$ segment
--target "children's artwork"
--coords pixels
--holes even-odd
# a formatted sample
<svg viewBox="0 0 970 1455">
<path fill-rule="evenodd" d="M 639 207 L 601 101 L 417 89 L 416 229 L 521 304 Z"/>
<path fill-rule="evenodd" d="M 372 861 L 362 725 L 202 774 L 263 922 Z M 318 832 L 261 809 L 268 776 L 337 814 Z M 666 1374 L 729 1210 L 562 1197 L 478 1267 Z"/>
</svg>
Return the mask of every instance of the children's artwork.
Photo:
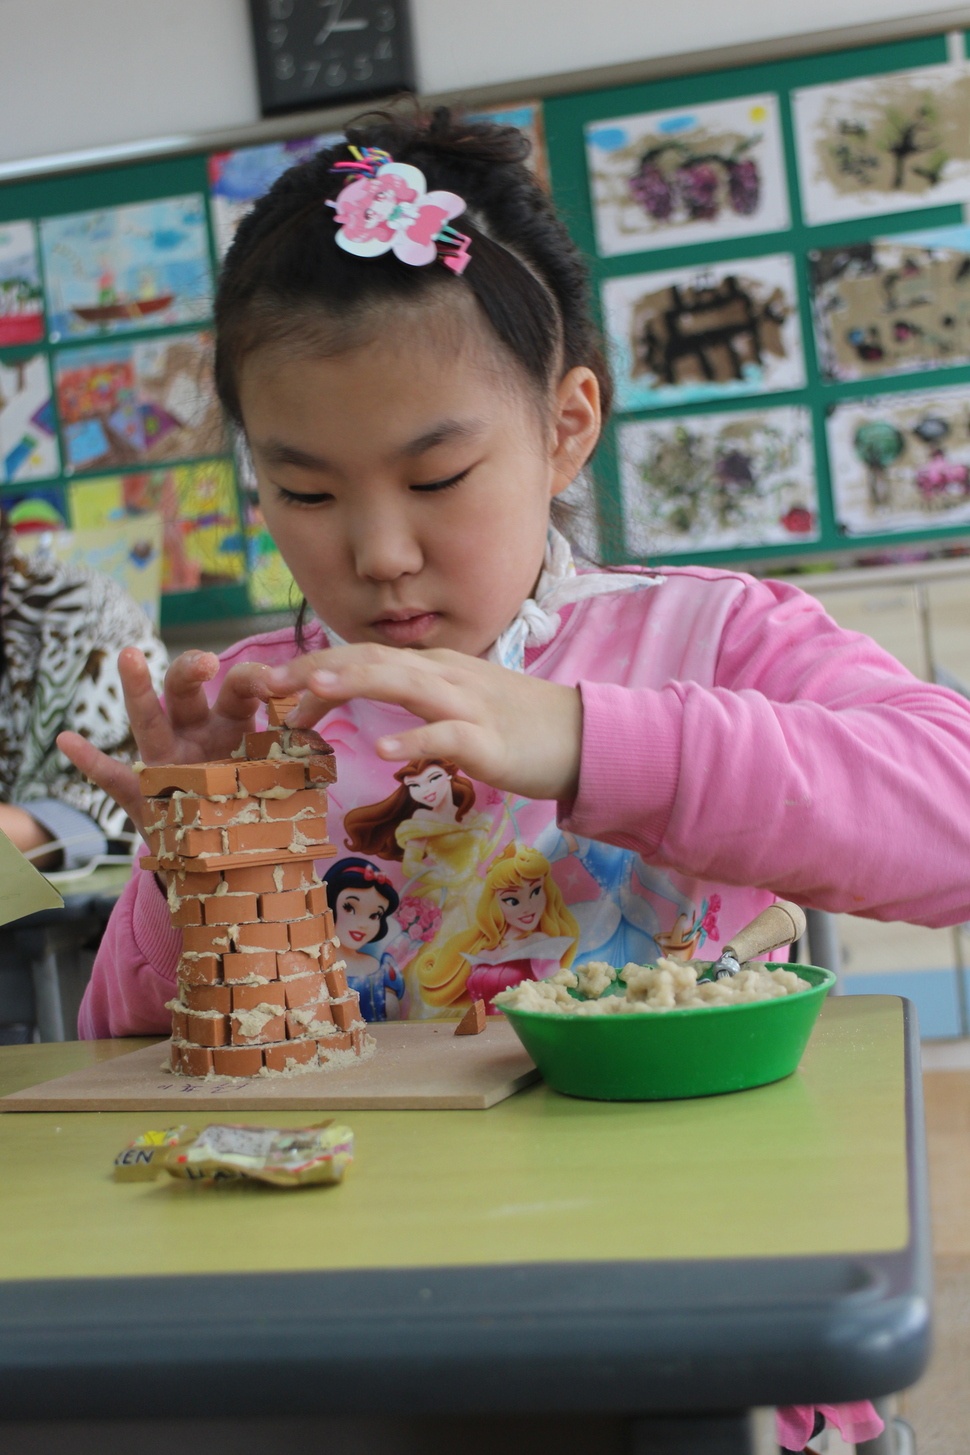
<svg viewBox="0 0 970 1455">
<path fill-rule="evenodd" d="M 964 385 L 842 401 L 830 411 L 827 427 L 836 516 L 841 530 L 850 535 L 937 529 L 970 522 L 970 386 Z"/>
<path fill-rule="evenodd" d="M 466 113 L 465 118 L 470 122 L 484 121 L 506 126 L 514 126 L 525 135 L 531 145 L 527 161 L 528 165 L 546 188 L 550 188 L 550 180 L 542 104 L 539 100 L 514 103 Z"/>
<path fill-rule="evenodd" d="M 603 257 L 787 229 L 789 216 L 777 96 L 759 95 L 591 123 L 586 128 L 586 146 L 598 251 Z"/>
<path fill-rule="evenodd" d="M 755 394 L 802 387 L 805 381 L 794 262 L 788 254 L 611 279 L 602 285 L 603 309 L 617 394 L 617 408 L 622 411 L 647 409 L 735 394 Z"/>
<path fill-rule="evenodd" d="M 86 480 L 70 486 L 71 519 L 77 529 L 94 529 L 157 515 L 162 520 L 163 546 L 161 589 L 163 595 L 241 582 L 245 573 L 245 553 L 232 467 L 226 459 L 162 470 Z"/>
<path fill-rule="evenodd" d="M 218 256 L 222 258 L 228 250 L 240 221 L 258 198 L 265 194 L 276 180 L 289 168 L 310 158 L 322 149 L 339 144 L 344 139 L 341 133 L 335 132 L 260 145 L 211 155 L 208 162 L 212 218 Z"/>
<path fill-rule="evenodd" d="M 0 499 L 0 504 L 6 524 L 18 535 L 27 535 L 37 532 L 59 531 L 67 527 L 67 510 L 62 486 L 55 485 L 47 487 L 36 487 L 28 491 L 4 491 Z"/>
<path fill-rule="evenodd" d="M 970 227 L 962 225 L 898 235 L 811 252 L 809 258 L 817 348 L 822 376 L 833 381 L 866 378 L 970 363 Z"/>
<path fill-rule="evenodd" d="M 0 484 L 11 484 L 56 476 L 60 470 L 60 455 L 57 442 L 49 365 L 43 353 L 26 357 L 0 356 Z"/>
<path fill-rule="evenodd" d="M 862 216 L 938 206 L 970 199 L 970 68 L 965 64 L 944 64 L 798 89 L 792 95 L 802 206 L 807 223 L 814 225 Z"/>
<path fill-rule="evenodd" d="M 236 471 L 243 508 L 247 569 L 247 587 L 251 604 L 256 611 L 287 611 L 293 609 L 300 599 L 293 577 L 267 528 L 259 502 L 257 481 L 250 454 L 243 439 L 239 437 L 235 442 Z"/>
<path fill-rule="evenodd" d="M 809 410 L 795 406 L 740 413 L 720 413 L 625 424 L 618 431 L 626 546 L 632 557 L 802 543 L 819 538 L 818 505 Z"/>
<path fill-rule="evenodd" d="M 44 335 L 44 311 L 35 232 L 31 221 L 0 223 L 0 347 L 29 344 L 41 341 Z"/>
<path fill-rule="evenodd" d="M 212 285 L 203 197 L 196 194 L 133 205 L 49 218 L 40 224 L 48 297 L 49 329 L 51 340 L 97 336 L 201 321 L 212 314 Z"/>
<path fill-rule="evenodd" d="M 159 607 L 162 554 L 162 521 L 158 515 L 145 515 L 137 518 L 115 521 L 101 528 L 80 530 L 50 529 L 34 532 L 19 542 L 19 548 L 30 553 L 43 554 L 66 565 L 81 566 L 112 578 L 134 599 L 157 628 L 159 621 Z"/>
<path fill-rule="evenodd" d="M 190 332 L 153 341 L 127 342 L 63 350 L 57 356 L 55 385 L 61 423 L 66 472 L 118 469 L 186 457 L 217 454 L 225 450 L 221 418 L 212 382 L 210 334 Z"/>
</svg>

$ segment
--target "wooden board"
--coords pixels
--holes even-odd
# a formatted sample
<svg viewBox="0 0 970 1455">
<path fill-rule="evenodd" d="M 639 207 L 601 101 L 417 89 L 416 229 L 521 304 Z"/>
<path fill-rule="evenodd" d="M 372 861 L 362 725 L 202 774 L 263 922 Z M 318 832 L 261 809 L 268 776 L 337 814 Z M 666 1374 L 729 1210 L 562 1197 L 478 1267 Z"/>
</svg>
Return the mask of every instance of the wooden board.
<svg viewBox="0 0 970 1455">
<path fill-rule="evenodd" d="M 376 1054 L 358 1064 L 289 1077 L 258 1078 L 246 1081 L 230 1078 L 187 1079 L 173 1076 L 164 1069 L 168 1042 L 162 1042 L 0 1098 L 0 1112 L 156 1110 L 173 1114 L 194 1102 L 219 1111 L 280 1110 L 432 1109 L 486 1109 L 538 1079 L 538 1073 L 506 1020 L 495 1018 L 481 1035 L 455 1037 L 454 1022 L 381 1024 L 369 1027 L 377 1042 Z"/>
</svg>

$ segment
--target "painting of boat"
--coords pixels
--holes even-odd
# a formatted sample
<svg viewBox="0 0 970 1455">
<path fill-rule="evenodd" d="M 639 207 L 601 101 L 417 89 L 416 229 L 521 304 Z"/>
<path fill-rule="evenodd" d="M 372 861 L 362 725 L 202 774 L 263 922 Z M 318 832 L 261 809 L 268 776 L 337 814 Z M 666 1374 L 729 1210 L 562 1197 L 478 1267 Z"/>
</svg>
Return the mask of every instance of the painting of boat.
<svg viewBox="0 0 970 1455">
<path fill-rule="evenodd" d="M 163 311 L 173 303 L 175 296 L 173 292 L 149 298 L 113 301 L 94 305 L 72 305 L 72 311 L 87 324 L 102 325 L 122 319 L 131 320 L 147 317 Z"/>
</svg>

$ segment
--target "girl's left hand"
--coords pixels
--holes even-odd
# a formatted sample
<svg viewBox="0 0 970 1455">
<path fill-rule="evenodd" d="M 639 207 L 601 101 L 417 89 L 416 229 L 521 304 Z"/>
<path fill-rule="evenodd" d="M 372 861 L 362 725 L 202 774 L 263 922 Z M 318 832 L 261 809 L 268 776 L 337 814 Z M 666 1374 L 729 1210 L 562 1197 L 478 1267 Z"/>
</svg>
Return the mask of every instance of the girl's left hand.
<svg viewBox="0 0 970 1455">
<path fill-rule="evenodd" d="M 582 704 L 578 689 L 537 679 L 448 649 L 411 650 L 366 643 L 310 653 L 264 673 L 260 684 L 273 696 L 304 694 L 289 721 L 292 726 L 310 727 L 334 707 L 357 697 L 396 704 L 424 720 L 425 725 L 376 741 L 376 752 L 385 760 L 410 760 L 422 757 L 450 758 L 471 776 L 498 789 L 535 799 L 572 800 L 578 788 L 582 729 Z"/>
</svg>

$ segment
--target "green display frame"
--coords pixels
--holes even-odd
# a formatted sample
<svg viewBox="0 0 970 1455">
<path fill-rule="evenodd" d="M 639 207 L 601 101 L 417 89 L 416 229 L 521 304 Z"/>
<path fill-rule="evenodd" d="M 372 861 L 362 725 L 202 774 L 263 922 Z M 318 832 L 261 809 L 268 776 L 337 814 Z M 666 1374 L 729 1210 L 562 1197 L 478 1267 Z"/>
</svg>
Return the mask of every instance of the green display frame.
<svg viewBox="0 0 970 1455">
<path fill-rule="evenodd" d="M 705 400 L 615 416 L 606 428 L 593 465 L 603 560 L 612 563 L 637 559 L 647 564 L 692 562 L 714 566 L 747 563 L 756 571 L 782 560 L 786 568 L 808 567 L 841 554 L 862 557 L 914 545 L 925 548 L 956 547 L 968 536 L 967 524 L 847 536 L 839 531 L 834 514 L 825 425 L 827 407 L 843 399 L 970 383 L 970 365 L 835 383 L 820 378 L 811 313 L 807 257 L 809 250 L 964 222 L 963 207 L 959 204 L 864 217 L 812 227 L 803 222 L 790 93 L 800 87 L 943 63 L 953 59 L 949 35 L 938 34 L 677 76 L 545 99 L 544 116 L 553 194 L 575 241 L 589 259 L 594 307 L 600 309 L 600 284 L 609 278 L 786 252 L 795 259 L 807 384 L 799 389 Z M 606 258 L 597 255 L 584 137 L 586 124 L 619 116 L 677 108 L 767 92 L 778 95 L 791 210 L 789 229 Z M 618 424 L 784 405 L 804 405 L 811 413 L 820 509 L 820 538 L 805 542 L 635 557 L 625 550 L 616 435 Z"/>
</svg>

